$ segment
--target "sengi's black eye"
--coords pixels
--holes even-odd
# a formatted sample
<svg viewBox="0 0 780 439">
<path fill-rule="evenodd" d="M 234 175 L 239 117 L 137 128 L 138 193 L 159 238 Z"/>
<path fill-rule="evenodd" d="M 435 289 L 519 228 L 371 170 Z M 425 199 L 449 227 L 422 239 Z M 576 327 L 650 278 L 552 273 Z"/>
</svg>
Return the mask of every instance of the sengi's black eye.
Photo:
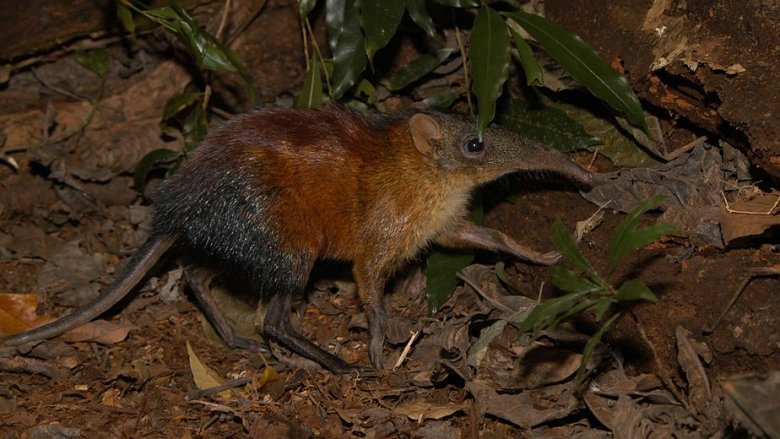
<svg viewBox="0 0 780 439">
<path fill-rule="evenodd" d="M 467 140 L 464 146 L 465 151 L 470 154 L 476 154 L 480 152 L 484 149 L 484 143 L 476 137 L 471 139 Z"/>
</svg>

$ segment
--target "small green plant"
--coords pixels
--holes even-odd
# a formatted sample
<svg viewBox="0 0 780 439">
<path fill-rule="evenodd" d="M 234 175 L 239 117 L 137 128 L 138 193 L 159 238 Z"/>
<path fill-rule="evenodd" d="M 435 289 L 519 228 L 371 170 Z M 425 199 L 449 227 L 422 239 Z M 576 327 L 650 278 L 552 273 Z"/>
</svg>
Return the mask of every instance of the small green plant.
<svg viewBox="0 0 780 439">
<path fill-rule="evenodd" d="M 630 301 L 643 300 L 656 303 L 658 298 L 644 283 L 636 279 L 630 279 L 623 282 L 619 288 L 615 288 L 593 268 L 577 248 L 575 241 L 561 222 L 557 220 L 552 229 L 552 240 L 564 258 L 577 269 L 578 273 L 557 266 L 550 268 L 552 284 L 567 294 L 540 303 L 521 324 L 520 331 L 536 334 L 543 330 L 553 328 L 559 323 L 573 316 L 592 311 L 596 322 L 602 322 L 605 315 L 612 305 Z M 662 194 L 641 201 L 617 227 L 608 249 L 608 275 L 612 274 L 620 261 L 632 251 L 643 247 L 675 231 L 671 224 L 660 223 L 638 229 L 638 223 L 642 215 L 659 204 L 663 199 Z M 587 364 L 603 335 L 621 313 L 617 312 L 602 324 L 586 344 L 577 376 L 578 380 L 582 378 Z"/>
<path fill-rule="evenodd" d="M 206 79 L 205 84 L 209 83 L 209 72 L 226 72 L 237 73 L 243 78 L 246 85 L 251 107 L 254 101 L 254 86 L 238 55 L 220 42 L 219 38 L 201 29 L 193 17 L 179 5 L 173 4 L 154 9 L 146 9 L 142 3 L 137 0 L 116 0 L 117 16 L 127 31 L 134 35 L 136 28 L 136 15 L 163 27 L 177 37 L 194 61 L 200 75 Z M 185 150 L 156 149 L 145 155 L 136 166 L 134 176 L 135 186 L 139 191 L 143 191 L 150 170 L 155 166 L 162 163 L 174 163 L 170 170 L 174 170 L 200 142 L 205 137 L 207 129 L 206 111 L 211 93 L 210 87 L 206 85 L 202 90 L 191 84 L 184 91 L 171 97 L 165 107 L 162 120 L 164 131 L 180 131 L 185 141 Z"/>
</svg>

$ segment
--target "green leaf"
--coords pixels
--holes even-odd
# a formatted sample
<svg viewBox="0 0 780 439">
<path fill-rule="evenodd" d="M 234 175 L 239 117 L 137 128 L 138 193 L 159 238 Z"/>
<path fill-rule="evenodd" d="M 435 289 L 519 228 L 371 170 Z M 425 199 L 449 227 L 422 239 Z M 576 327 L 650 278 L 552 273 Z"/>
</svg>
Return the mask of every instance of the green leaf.
<svg viewBox="0 0 780 439">
<path fill-rule="evenodd" d="M 580 382 L 583 377 L 594 350 L 596 346 L 600 343 L 601 339 L 605 333 L 614 322 L 620 315 L 618 312 L 600 327 L 596 333 L 589 339 L 584 348 L 581 361 L 581 364 L 577 372 L 577 381 Z"/>
<path fill-rule="evenodd" d="M 537 332 L 545 328 L 551 327 L 559 318 L 562 315 L 582 301 L 587 292 L 581 292 L 577 293 L 573 293 L 558 297 L 546 300 L 537 305 L 526 319 L 525 319 L 520 327 L 520 331 L 524 333 L 530 331 Z"/>
<path fill-rule="evenodd" d="M 205 111 L 201 105 L 194 105 L 182 121 L 182 130 L 185 135 L 185 142 L 188 151 L 194 150 L 205 137 L 207 132 L 208 126 Z"/>
<path fill-rule="evenodd" d="M 596 322 L 600 322 L 605 314 L 608 310 L 611 305 L 617 302 L 617 299 L 609 298 L 605 298 L 607 299 L 602 299 L 595 303 L 592 307 L 594 313 L 594 317 Z"/>
<path fill-rule="evenodd" d="M 323 96 L 323 91 L 321 74 L 320 69 L 320 64 L 315 51 L 312 51 L 312 55 L 307 74 L 301 91 L 295 101 L 295 106 L 303 108 L 315 108 L 322 106 Z"/>
<path fill-rule="evenodd" d="M 458 91 L 459 92 L 454 92 L 437 95 L 426 98 L 422 101 L 430 108 L 435 109 L 445 110 L 450 108 L 454 103 L 457 100 L 463 96 L 463 93 Z"/>
<path fill-rule="evenodd" d="M 139 192 L 143 193 L 149 172 L 156 164 L 168 162 L 178 159 L 182 156 L 182 153 L 168 149 L 156 149 L 146 154 L 137 164 L 134 171 L 134 183 L 136 188 Z"/>
<path fill-rule="evenodd" d="M 611 107 L 624 114 L 629 121 L 647 131 L 647 126 L 641 105 L 625 78 L 616 72 L 589 46 L 581 39 L 561 26 L 540 16 L 519 11 L 504 14 L 521 26 L 536 39 L 539 44 L 577 81 L 591 91 L 594 95 L 607 102 Z"/>
<path fill-rule="evenodd" d="M 657 195 L 640 201 L 637 205 L 615 229 L 612 240 L 608 248 L 609 260 L 609 271 L 612 272 L 620 260 L 627 255 L 630 251 L 638 249 L 654 241 L 667 234 L 673 233 L 674 229 L 671 225 L 660 223 L 637 232 L 637 226 L 641 216 L 651 209 L 659 204 L 665 197 L 664 195 Z"/>
<path fill-rule="evenodd" d="M 425 0 L 406 0 L 406 8 L 411 19 L 430 36 L 435 36 L 435 27 L 431 18 L 427 11 L 425 4 Z"/>
<path fill-rule="evenodd" d="M 442 62 L 448 58 L 454 49 L 446 48 L 425 55 L 408 64 L 404 67 L 390 79 L 389 89 L 393 91 L 399 90 L 405 87 L 429 73 L 438 67 Z"/>
<path fill-rule="evenodd" d="M 306 17 L 314 8 L 316 4 L 316 0 L 299 0 L 299 13 L 301 17 Z"/>
<path fill-rule="evenodd" d="M 328 43 L 331 53 L 335 53 L 339 37 L 343 27 L 346 8 L 347 0 L 326 0 L 326 19 L 325 19 L 328 37 Z"/>
<path fill-rule="evenodd" d="M 357 81 L 367 64 L 367 59 L 364 46 L 364 38 L 360 28 L 360 18 L 356 0 L 347 0 L 345 8 L 344 19 L 341 27 L 338 31 L 338 40 L 333 57 L 334 64 L 333 89 L 334 100 L 341 98 Z"/>
<path fill-rule="evenodd" d="M 197 101 L 201 93 L 194 91 L 186 91 L 174 95 L 166 102 L 163 114 L 163 121 L 167 121 L 169 120 Z"/>
<path fill-rule="evenodd" d="M 577 248 L 574 239 L 566 230 L 564 225 L 560 220 L 556 220 L 552 228 L 551 237 L 554 244 L 563 257 L 590 277 L 590 279 L 603 285 L 603 282 L 599 282 L 600 279 L 597 273 L 580 252 Z"/>
<path fill-rule="evenodd" d="M 479 107 L 477 120 L 480 137 L 485 128 L 493 119 L 495 115 L 496 100 L 500 96 L 503 85 L 507 78 L 509 70 L 510 54 L 509 38 L 506 27 L 500 14 L 484 4 L 480 9 L 475 19 L 470 38 L 469 57 L 471 62 L 472 78 L 472 90 L 478 101 Z"/>
<path fill-rule="evenodd" d="M 136 28 L 132 13 L 129 9 L 120 3 L 116 2 L 116 10 L 117 16 L 124 29 L 131 33 L 134 33 Z"/>
<path fill-rule="evenodd" d="M 587 279 L 580 277 L 569 271 L 560 267 L 554 266 L 549 268 L 551 275 L 551 283 L 557 288 L 570 293 L 591 293 L 600 290 L 604 290 L 601 286 L 592 282 Z"/>
<path fill-rule="evenodd" d="M 377 100 L 376 92 L 376 88 L 372 82 L 364 78 L 362 78 L 354 88 L 353 93 L 355 97 L 360 99 L 372 106 L 376 104 Z"/>
<path fill-rule="evenodd" d="M 654 293 L 642 282 L 636 279 L 630 279 L 623 283 L 617 293 L 616 298 L 618 301 L 622 301 L 645 300 L 653 303 L 657 303 L 658 299 Z"/>
<path fill-rule="evenodd" d="M 459 8 L 468 8 L 475 7 L 479 6 L 479 0 L 434 0 L 438 3 L 448 6 Z"/>
<path fill-rule="evenodd" d="M 430 315 L 436 313 L 442 304 L 451 297 L 458 282 L 457 273 L 472 262 L 474 258 L 474 253 L 462 251 L 444 249 L 432 251 L 428 258 L 426 272 L 426 297 Z M 481 225 L 484 215 L 484 211 L 481 197 L 478 194 L 472 202 L 473 206 L 468 219 L 475 223 Z"/>
<path fill-rule="evenodd" d="M 526 99 L 516 99 L 511 101 L 500 111 L 497 122 L 502 125 L 524 135 L 529 138 L 550 146 L 562 152 L 569 153 L 597 144 L 600 140 L 588 134 L 578 122 L 571 118 L 564 112 L 556 108 L 542 105 L 534 105 Z"/>
<path fill-rule="evenodd" d="M 365 49 L 369 60 L 373 60 L 375 53 L 386 45 L 394 35 L 398 26 L 402 19 L 406 4 L 403 0 L 360 0 L 360 7 L 361 23 L 365 33 Z"/>
<path fill-rule="evenodd" d="M 516 32 L 509 27 L 507 27 L 512 37 L 519 55 L 522 67 L 524 71 L 527 85 L 529 86 L 536 85 L 544 85 L 543 73 L 542 69 L 538 63 L 529 44 Z"/>
<path fill-rule="evenodd" d="M 75 54 L 77 62 L 98 75 L 101 79 L 105 79 L 108 72 L 109 56 L 107 48 L 98 48 L 98 49 L 79 51 Z"/>
<path fill-rule="evenodd" d="M 474 257 L 474 253 L 458 253 L 454 251 L 433 250 L 428 258 L 426 272 L 426 297 L 430 314 L 435 314 L 443 303 L 451 297 L 458 283 L 456 273 L 473 262 Z"/>
<path fill-rule="evenodd" d="M 600 145 L 589 148 L 593 150 L 598 149 L 599 153 L 610 159 L 616 167 L 650 167 L 661 163 L 637 145 L 633 139 L 625 134 L 625 130 L 619 129 L 614 120 L 609 120 L 601 116 L 592 113 L 585 109 L 573 105 L 557 102 L 552 105 L 562 110 L 570 117 L 582 125 L 589 134 L 601 140 Z"/>
</svg>

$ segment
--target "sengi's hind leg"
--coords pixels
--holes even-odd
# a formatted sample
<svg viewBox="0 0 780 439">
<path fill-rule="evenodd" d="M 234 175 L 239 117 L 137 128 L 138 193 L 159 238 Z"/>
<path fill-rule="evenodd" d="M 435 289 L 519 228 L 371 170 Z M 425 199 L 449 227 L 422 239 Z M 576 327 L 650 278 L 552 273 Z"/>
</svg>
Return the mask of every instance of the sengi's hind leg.
<svg viewBox="0 0 780 439">
<path fill-rule="evenodd" d="M 233 328 L 218 306 L 209 289 L 209 285 L 217 273 L 205 268 L 192 266 L 185 268 L 185 277 L 192 290 L 194 295 L 206 317 L 227 346 L 231 348 L 239 348 L 254 352 L 268 353 L 268 348 L 261 343 L 257 341 L 236 335 Z"/>
<path fill-rule="evenodd" d="M 290 322 L 289 315 L 291 308 L 291 293 L 285 291 L 273 295 L 265 304 L 262 319 L 262 331 L 263 335 L 272 339 L 284 347 L 295 353 L 318 363 L 335 374 L 342 374 L 354 371 L 361 371 L 361 367 L 350 365 L 334 355 L 324 350 L 305 338 L 297 332 Z"/>
</svg>

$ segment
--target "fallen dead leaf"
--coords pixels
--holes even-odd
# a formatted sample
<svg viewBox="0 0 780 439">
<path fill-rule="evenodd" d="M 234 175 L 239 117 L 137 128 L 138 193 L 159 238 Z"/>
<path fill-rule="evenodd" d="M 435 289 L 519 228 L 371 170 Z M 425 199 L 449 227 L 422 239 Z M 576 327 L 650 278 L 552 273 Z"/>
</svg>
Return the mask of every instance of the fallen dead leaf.
<svg viewBox="0 0 780 439">
<path fill-rule="evenodd" d="M 447 405 L 445 406 L 432 404 L 426 401 L 424 397 L 419 397 L 411 400 L 405 401 L 394 408 L 394 412 L 408 417 L 413 420 L 420 422 L 426 419 L 441 419 L 449 416 L 463 409 L 463 405 Z"/>
<path fill-rule="evenodd" d="M 128 322 L 113 323 L 105 320 L 96 320 L 87 323 L 65 333 L 60 336 L 63 340 L 70 342 L 95 342 L 106 345 L 115 344 L 124 340 L 130 331 L 139 328 Z"/>
<path fill-rule="evenodd" d="M 8 335 L 18 333 L 40 325 L 49 320 L 47 316 L 41 316 L 36 313 L 38 302 L 38 297 L 34 294 L 26 294 L 0 293 L 0 335 Z"/>
<path fill-rule="evenodd" d="M 772 371 L 765 379 L 757 378 L 737 378 L 726 381 L 723 385 L 725 392 L 726 405 L 744 427 L 757 437 L 765 436 L 772 438 L 780 438 L 780 402 L 777 397 L 780 392 L 780 371 Z"/>
<path fill-rule="evenodd" d="M 686 329 L 679 325 L 675 330 L 678 349 L 678 362 L 685 374 L 688 382 L 689 393 L 688 398 L 692 408 L 702 414 L 709 403 L 712 397 L 709 379 L 700 358 L 701 357 L 707 361 L 711 361 L 711 354 L 706 344 L 690 339 L 691 333 Z"/>
<path fill-rule="evenodd" d="M 760 236 L 770 228 L 780 225 L 780 215 L 775 213 L 777 209 L 777 204 L 780 194 L 776 193 L 760 193 L 749 199 L 738 200 L 726 206 L 721 206 L 720 213 L 720 223 L 724 241 L 728 244 L 733 241 L 743 238 Z"/>
<path fill-rule="evenodd" d="M 198 389 L 205 390 L 222 385 L 224 381 L 216 372 L 207 365 L 201 361 L 192 348 L 188 340 L 186 344 L 193 379 Z M 218 395 L 223 398 L 231 398 L 231 393 L 228 389 L 217 394 Z"/>
<path fill-rule="evenodd" d="M 552 420 L 561 419 L 571 414 L 581 405 L 576 395 L 574 382 L 555 385 L 533 390 L 525 391 L 515 394 L 500 394 L 487 385 L 476 381 L 471 381 L 466 384 L 466 389 L 474 398 L 481 413 L 497 417 L 520 427 L 529 428 Z"/>
</svg>

